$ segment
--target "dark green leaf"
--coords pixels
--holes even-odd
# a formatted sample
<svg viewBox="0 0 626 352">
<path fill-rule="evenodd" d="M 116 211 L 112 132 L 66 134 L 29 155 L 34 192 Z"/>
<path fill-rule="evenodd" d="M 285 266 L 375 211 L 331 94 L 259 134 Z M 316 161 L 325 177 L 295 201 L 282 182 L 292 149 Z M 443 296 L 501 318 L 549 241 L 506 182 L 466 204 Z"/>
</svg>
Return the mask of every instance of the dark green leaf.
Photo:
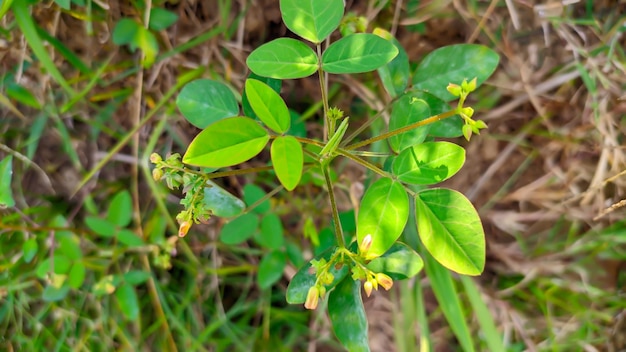
<svg viewBox="0 0 626 352">
<path fill-rule="evenodd" d="M 410 68 L 408 55 L 400 43 L 395 38 L 391 37 L 388 40 L 395 46 L 398 51 L 398 55 L 388 63 L 378 69 L 378 72 L 385 89 L 392 98 L 394 98 L 402 94 L 405 90 L 407 88 L 410 76 Z"/>
<path fill-rule="evenodd" d="M 309 261 L 307 264 L 300 268 L 289 284 L 287 289 L 286 298 L 287 302 L 291 304 L 304 304 L 309 288 L 315 284 L 316 278 L 315 274 L 310 273 L 311 264 Z M 329 285 L 325 286 L 327 290 L 330 290 L 336 286 L 341 280 L 349 274 L 349 267 L 345 265 L 338 269 L 333 266 L 330 271 L 334 278 L 333 282 Z M 315 256 L 315 260 L 319 260 L 324 259 L 328 261 L 334 253 L 337 248 L 334 246 Z"/>
<path fill-rule="evenodd" d="M 36 240 L 36 238 L 31 238 L 24 242 L 24 243 L 22 247 L 23 257 L 24 262 L 29 263 L 33 260 L 36 255 L 38 251 L 38 244 Z"/>
<path fill-rule="evenodd" d="M 117 231 L 116 226 L 107 220 L 98 217 L 90 216 L 86 216 L 85 221 L 87 227 L 97 234 L 104 237 L 113 237 Z"/>
<path fill-rule="evenodd" d="M 84 282 L 86 275 L 86 266 L 80 261 L 76 261 L 72 266 L 68 275 L 68 283 L 69 287 L 76 289 L 80 288 Z"/>
<path fill-rule="evenodd" d="M 178 16 L 174 13 L 165 9 L 156 7 L 150 9 L 150 15 L 149 28 L 156 31 L 160 31 L 165 29 L 174 24 L 178 20 Z"/>
<path fill-rule="evenodd" d="M 264 256 L 259 263 L 257 279 L 258 284 L 261 289 L 266 289 L 270 287 L 281 278 L 285 267 L 287 258 L 284 252 L 277 251 L 272 251 Z"/>
<path fill-rule="evenodd" d="M 134 286 L 136 286 L 142 284 L 147 281 L 150 277 L 150 273 L 145 271 L 131 270 L 133 271 L 126 272 L 123 276 L 123 281 L 128 284 Z"/>
<path fill-rule="evenodd" d="M 13 207 L 15 203 L 12 193 L 11 183 L 12 179 L 12 161 L 13 157 L 10 155 L 0 161 L 0 209 L 9 207 Z"/>
<path fill-rule="evenodd" d="M 283 20 L 286 26 L 293 32 L 303 38 L 317 44 L 326 39 L 339 25 L 343 16 L 344 10 L 344 4 L 342 0 L 326 0 L 322 1 L 308 0 L 280 0 L 280 8 Z"/>
<path fill-rule="evenodd" d="M 303 153 L 301 144 L 299 143 L 297 139 L 291 136 L 280 136 L 275 139 L 271 146 L 271 158 L 273 166 L 277 176 L 281 183 L 288 191 L 292 191 L 299 183 L 302 176 L 303 166 Z"/>
<path fill-rule="evenodd" d="M 107 220 L 113 224 L 117 225 L 119 227 L 125 227 L 129 225 L 131 221 L 133 213 L 132 200 L 129 192 L 125 190 L 119 192 L 114 196 L 109 205 L 107 216 Z"/>
<path fill-rule="evenodd" d="M 449 101 L 456 98 L 445 89 L 449 83 L 461 84 L 464 79 L 470 80 L 477 77 L 477 87 L 484 82 L 497 68 L 499 61 L 499 57 L 496 52 L 482 45 L 470 44 L 457 44 L 443 47 L 433 51 L 426 56 L 418 66 L 413 78 L 413 82 L 414 88 L 425 90 L 445 101 Z"/>
<path fill-rule="evenodd" d="M 458 172 L 465 162 L 465 149 L 455 144 L 448 142 L 428 142 L 416 145 L 404 150 L 395 159 L 393 163 L 392 170 L 393 174 L 397 176 L 400 181 L 411 184 L 428 185 L 439 183 L 451 177 Z"/>
<path fill-rule="evenodd" d="M 436 260 L 449 269 L 464 275 L 479 275 L 483 270 L 485 263 L 485 242 L 484 231 L 478 214 L 467 198 L 457 191 L 439 188 L 426 190 L 419 193 L 415 199 L 417 226 L 420 238 L 425 247 Z"/>
<path fill-rule="evenodd" d="M 71 233 L 67 234 L 69 235 L 64 236 L 60 236 L 57 233 L 58 248 L 58 252 L 66 256 L 72 260 L 78 260 L 82 258 L 83 254 L 80 245 L 80 241 L 79 237 Z"/>
<path fill-rule="evenodd" d="M 464 123 L 459 115 L 455 115 L 455 116 L 440 120 L 428 125 L 430 126 L 429 135 L 435 137 L 440 137 L 451 138 L 460 137 L 462 134 L 461 128 Z M 450 105 L 444 101 L 429 93 L 422 91 L 413 91 L 409 93 L 413 97 L 424 101 L 430 106 L 430 115 L 438 115 L 451 110 Z"/>
<path fill-rule="evenodd" d="M 359 73 L 372 71 L 388 63 L 398 54 L 398 50 L 393 44 L 374 34 L 360 33 L 350 35 L 335 42 L 328 47 L 324 52 L 322 56 L 322 67 L 324 71 L 335 74 L 348 73 Z"/>
<path fill-rule="evenodd" d="M 219 186 L 210 180 L 207 180 L 207 186 L 204 190 L 204 206 L 211 211 L 214 215 L 222 217 L 235 217 L 242 213 L 245 208 L 244 202 Z"/>
<path fill-rule="evenodd" d="M 7 86 L 6 91 L 8 97 L 14 99 L 20 103 L 33 108 L 37 109 L 41 109 L 42 107 L 41 103 L 37 99 L 30 91 L 21 85 L 14 83 L 12 83 Z"/>
<path fill-rule="evenodd" d="M 262 246 L 266 248 L 275 250 L 281 248 L 284 244 L 284 231 L 281 219 L 277 215 L 273 213 L 269 213 L 264 216 L 261 222 L 261 227 L 260 235 L 254 239 Z"/>
<path fill-rule="evenodd" d="M 194 138 L 183 157 L 183 162 L 192 165 L 204 167 L 223 167 L 235 165 L 248 160 L 257 155 L 265 146 L 269 140 L 269 136 L 266 130 L 261 127 L 258 123 L 251 119 L 246 117 L 230 117 L 216 122 L 210 125 Z"/>
<path fill-rule="evenodd" d="M 308 77 L 318 70 L 318 59 L 316 53 L 304 43 L 294 39 L 288 38 L 279 38 L 265 44 L 254 50 L 248 57 L 246 62 L 251 71 L 261 76 L 279 79 L 291 79 Z"/>
<path fill-rule="evenodd" d="M 400 183 L 387 178 L 381 178 L 369 187 L 366 191 L 361 202 L 357 223 L 357 237 L 358 243 L 362 243 L 364 237 L 369 234 L 372 236 L 372 244 L 366 255 L 367 258 L 372 259 L 381 255 L 389 249 L 402 233 L 408 219 L 409 207 L 408 196 L 405 189 Z"/>
<path fill-rule="evenodd" d="M 230 89 L 224 83 L 206 79 L 200 79 L 191 82 L 184 86 L 177 98 L 176 103 L 181 112 L 188 121 L 195 126 L 202 129 L 206 128 L 210 124 L 225 118 L 235 116 L 239 114 L 239 107 L 236 98 Z"/>
<path fill-rule="evenodd" d="M 341 281 L 334 290 L 329 293 L 328 306 L 328 313 L 335 334 L 344 347 L 350 352 L 369 351 L 368 328 L 367 319 L 363 305 L 361 294 L 360 281 L 353 280 L 349 275 Z"/>
<path fill-rule="evenodd" d="M 396 242 L 392 246 L 386 253 L 372 261 L 366 266 L 371 270 L 377 273 L 384 273 L 388 275 L 394 280 L 400 280 L 412 277 L 418 274 L 422 269 L 424 265 L 422 258 L 412 249 L 404 243 Z"/>
<path fill-rule="evenodd" d="M 389 124 L 389 130 L 393 131 L 419 121 L 426 119 L 431 116 L 430 109 L 426 102 L 409 95 L 404 95 L 392 105 L 392 112 Z M 430 125 L 424 125 L 403 133 L 393 136 L 389 138 L 389 143 L 392 149 L 397 153 L 410 146 L 423 142 L 427 135 L 430 129 Z"/>
<path fill-rule="evenodd" d="M 139 304 L 137 295 L 135 290 L 133 286 L 124 283 L 119 286 L 115 291 L 115 296 L 122 312 L 127 320 L 131 321 L 136 320 L 139 314 Z"/>
<path fill-rule="evenodd" d="M 250 207 L 266 196 L 266 192 L 258 186 L 250 183 L 244 186 L 243 191 L 243 196 L 246 206 Z M 255 213 L 260 214 L 264 214 L 270 211 L 271 206 L 268 198 L 252 210 Z"/>
<path fill-rule="evenodd" d="M 252 213 L 248 213 L 242 215 L 239 217 L 232 220 L 222 227 L 220 234 L 220 239 L 224 244 L 235 245 L 239 244 L 249 239 L 257 231 L 259 223 L 258 215 Z"/>
<path fill-rule="evenodd" d="M 141 246 L 145 244 L 143 240 L 136 234 L 131 230 L 127 229 L 121 229 L 117 234 L 117 238 L 119 242 L 127 246 L 132 247 L 136 247 Z"/>
<path fill-rule="evenodd" d="M 64 285 L 58 288 L 52 285 L 47 285 L 42 294 L 43 301 L 48 302 L 54 302 L 59 301 L 65 298 L 69 292 L 70 288 L 68 285 Z"/>
<path fill-rule="evenodd" d="M 129 18 L 124 18 L 118 21 L 113 30 L 112 36 L 112 40 L 114 44 L 119 45 L 131 44 L 134 40 L 137 32 L 140 27 L 138 23 L 133 20 Z"/>
</svg>

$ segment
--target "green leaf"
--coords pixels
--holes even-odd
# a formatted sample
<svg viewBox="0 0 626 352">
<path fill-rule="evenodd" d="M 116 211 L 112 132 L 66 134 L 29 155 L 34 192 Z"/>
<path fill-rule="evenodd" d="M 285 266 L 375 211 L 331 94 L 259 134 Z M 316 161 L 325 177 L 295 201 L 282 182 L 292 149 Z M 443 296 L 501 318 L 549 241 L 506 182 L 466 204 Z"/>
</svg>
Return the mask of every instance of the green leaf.
<svg viewBox="0 0 626 352">
<path fill-rule="evenodd" d="M 33 260 L 36 255 L 38 251 L 38 244 L 36 240 L 36 238 L 31 238 L 24 242 L 22 246 L 23 258 L 24 262 L 29 263 Z"/>
<path fill-rule="evenodd" d="M 123 281 L 128 284 L 135 286 L 142 284 L 147 281 L 150 277 L 150 272 L 136 270 L 132 270 L 125 273 L 124 273 L 123 277 Z"/>
<path fill-rule="evenodd" d="M 153 30 L 158 31 L 164 30 L 174 24 L 178 20 L 178 16 L 174 13 L 165 9 L 156 7 L 150 9 L 150 15 L 149 28 Z"/>
<path fill-rule="evenodd" d="M 344 4 L 342 0 L 326 0 L 322 1 L 316 0 L 280 0 L 280 9 L 283 20 L 288 29 L 303 38 L 317 44 L 321 43 L 324 40 L 338 27 L 344 14 Z"/>
<path fill-rule="evenodd" d="M 69 10 L 70 8 L 70 0 L 54 0 L 61 8 L 65 10 Z"/>
<path fill-rule="evenodd" d="M 122 312 L 127 320 L 131 321 L 136 320 L 139 314 L 139 303 L 137 295 L 134 287 L 128 284 L 124 283 L 119 286 L 115 291 L 115 296 Z"/>
<path fill-rule="evenodd" d="M 425 263 L 425 269 L 433 291 L 441 309 L 451 329 L 457 338 L 463 351 L 474 352 L 474 343 L 467 324 L 463 308 L 459 299 L 460 293 L 456 288 L 452 279 L 451 273 L 443 267 L 430 255 L 422 250 Z"/>
<path fill-rule="evenodd" d="M 230 89 L 224 83 L 206 79 L 198 79 L 185 85 L 176 99 L 176 104 L 183 115 L 189 122 L 200 129 L 204 129 L 210 124 L 225 118 L 235 116 L 239 114 L 239 107 L 236 98 Z"/>
<path fill-rule="evenodd" d="M 461 128 L 464 123 L 459 115 L 455 115 L 455 116 L 440 120 L 428 125 L 430 126 L 429 133 L 430 136 L 437 137 L 453 138 L 460 137 L 462 134 Z M 407 94 L 409 94 L 417 99 L 421 99 L 427 103 L 430 109 L 430 113 L 432 116 L 441 114 L 451 110 L 450 105 L 444 101 L 429 93 L 422 91 L 413 91 Z"/>
<path fill-rule="evenodd" d="M 214 167 L 219 168 L 239 164 L 248 160 L 257 155 L 265 146 L 269 140 L 269 136 L 266 130 L 253 120 L 246 117 L 231 117 L 216 122 L 210 125 L 194 138 L 183 157 L 183 162 L 187 164 L 203 167 Z"/>
<path fill-rule="evenodd" d="M 350 352 L 369 351 L 368 328 L 368 323 L 362 301 L 360 283 L 348 276 L 341 281 L 334 290 L 329 293 L 328 306 L 328 313 L 335 334 L 344 347 Z"/>
<path fill-rule="evenodd" d="M 316 275 L 310 272 L 311 262 L 308 262 L 307 264 L 300 268 L 293 278 L 291 280 L 287 288 L 286 299 L 289 304 L 302 304 L 305 302 L 308 291 L 315 283 L 316 279 Z M 333 288 L 348 275 L 349 271 L 348 266 L 344 265 L 337 269 L 335 266 L 331 267 L 330 272 L 334 278 L 333 283 L 324 286 L 329 291 Z M 315 260 L 319 260 L 324 259 L 328 261 L 334 253 L 337 248 L 334 246 L 315 256 Z"/>
<path fill-rule="evenodd" d="M 157 53 L 159 49 L 158 42 L 155 35 L 147 29 L 141 26 L 139 26 L 133 43 L 143 51 L 145 57 L 143 63 L 143 67 L 149 67 L 155 62 Z"/>
<path fill-rule="evenodd" d="M 292 191 L 299 183 L 302 176 L 303 166 L 303 152 L 301 144 L 299 143 L 297 139 L 291 136 L 280 136 L 275 139 L 271 146 L 271 158 L 273 166 L 277 176 L 281 183 L 288 191 Z"/>
<path fill-rule="evenodd" d="M 430 109 L 425 101 L 417 99 L 410 95 L 404 95 L 392 105 L 392 111 L 389 123 L 389 130 L 393 131 L 419 121 L 429 118 L 431 115 Z M 389 143 L 392 149 L 397 153 L 412 145 L 418 144 L 424 141 L 430 129 L 430 125 L 424 125 L 406 132 L 393 136 L 389 138 Z"/>
<path fill-rule="evenodd" d="M 263 45 L 254 50 L 248 57 L 246 62 L 251 71 L 261 76 L 279 79 L 291 79 L 308 77 L 318 70 L 318 59 L 316 53 L 304 43 L 294 39 L 288 38 L 278 38 Z"/>
<path fill-rule="evenodd" d="M 248 213 L 242 215 L 239 217 L 232 220 L 223 226 L 220 233 L 220 240 L 224 243 L 230 245 L 236 245 L 242 243 L 251 237 L 257 230 L 259 223 L 258 215 L 252 213 Z"/>
<path fill-rule="evenodd" d="M 145 244 L 143 240 L 136 234 L 131 230 L 127 229 L 121 229 L 117 234 L 117 238 L 119 242 L 127 246 L 132 247 L 137 247 L 142 246 Z"/>
<path fill-rule="evenodd" d="M 251 72 L 247 79 L 257 80 L 262 82 L 271 87 L 276 93 L 280 93 L 282 85 L 282 80 L 270 78 L 257 75 L 255 73 Z M 254 111 L 250 105 L 245 87 L 242 93 L 242 107 L 244 116 L 247 116 L 253 118 L 258 118 Z"/>
<path fill-rule="evenodd" d="M 97 234 L 104 237 L 113 237 L 117 230 L 114 224 L 113 224 L 107 220 L 98 217 L 90 216 L 85 217 L 85 223 L 89 229 L 93 231 Z"/>
<path fill-rule="evenodd" d="M 69 292 L 70 288 L 68 285 L 64 285 L 58 288 L 52 285 L 47 285 L 43 292 L 42 297 L 43 301 L 48 302 L 54 302 L 59 301 L 65 298 Z"/>
<path fill-rule="evenodd" d="M 122 45 L 131 44 L 135 39 L 138 30 L 140 26 L 137 22 L 129 18 L 124 18 L 119 20 L 113 29 L 112 38 L 113 43 L 117 45 Z"/>
<path fill-rule="evenodd" d="M 13 99 L 24 105 L 37 109 L 41 109 L 42 107 L 41 103 L 37 99 L 30 91 L 21 85 L 14 83 L 12 83 L 7 86 L 6 91 L 8 97 Z"/>
<path fill-rule="evenodd" d="M 422 258 L 412 249 L 404 243 L 395 242 L 390 249 L 381 256 L 373 260 L 366 265 L 371 270 L 377 273 L 384 273 L 388 275 L 394 280 L 400 280 L 412 277 L 418 274 L 422 269 L 424 265 Z"/>
<path fill-rule="evenodd" d="M 85 281 L 86 273 L 86 266 L 80 261 L 76 261 L 72 266 L 68 274 L 68 283 L 69 287 L 76 289 L 80 288 Z"/>
<path fill-rule="evenodd" d="M 258 285 L 262 289 L 266 289 L 270 287 L 281 278 L 286 265 L 287 258 L 285 253 L 278 251 L 272 251 L 264 256 L 259 263 L 257 278 Z"/>
<path fill-rule="evenodd" d="M 470 80 L 477 76 L 477 86 L 479 86 L 494 72 L 498 65 L 499 61 L 499 57 L 496 52 L 482 45 L 470 44 L 457 44 L 443 47 L 435 50 L 428 54 L 419 64 L 413 77 L 413 87 L 419 89 L 425 90 L 445 101 L 450 101 L 456 98 L 446 90 L 446 86 L 450 83 L 460 84 L 464 79 Z"/>
<path fill-rule="evenodd" d="M 60 236 L 58 231 L 56 237 L 59 244 L 58 248 L 58 252 L 66 256 L 72 260 L 80 260 L 83 256 L 82 251 L 80 245 L 80 241 L 79 237 L 71 233 L 65 236 Z"/>
<path fill-rule="evenodd" d="M 71 261 L 66 256 L 57 254 L 52 257 L 52 265 L 51 262 L 51 258 L 47 258 L 39 263 L 36 269 L 36 276 L 42 279 L 47 277 L 51 273 L 61 275 L 66 274 L 69 270 L 71 266 Z M 53 271 L 51 272 L 51 268 Z"/>
<path fill-rule="evenodd" d="M 322 56 L 322 67 L 324 71 L 335 74 L 350 73 L 359 73 L 372 71 L 383 66 L 392 60 L 398 53 L 398 49 L 390 42 L 374 34 L 358 33 L 343 38 L 330 45 L 324 52 Z"/>
<path fill-rule="evenodd" d="M 112 223 L 120 227 L 125 227 L 129 225 L 132 219 L 133 210 L 132 207 L 132 200 L 129 192 L 125 190 L 122 190 L 115 195 L 111 201 L 109 205 L 107 216 L 107 220 Z"/>
<path fill-rule="evenodd" d="M 204 188 L 204 198 L 203 202 L 205 207 L 210 210 L 215 216 L 224 217 L 235 217 L 242 213 L 245 208 L 244 202 L 219 186 L 210 180 L 207 180 L 207 187 Z"/>
<path fill-rule="evenodd" d="M 382 255 L 389 249 L 402 233 L 408 219 L 409 211 L 409 207 L 408 196 L 404 188 L 400 183 L 387 178 L 381 178 L 372 184 L 366 191 L 361 202 L 360 208 L 357 221 L 357 238 L 359 245 L 365 236 L 369 234 L 372 236 L 372 244 L 366 255 L 367 258 L 372 259 Z"/>
<path fill-rule="evenodd" d="M 419 192 L 415 199 L 417 226 L 421 241 L 435 259 L 444 266 L 458 273 L 468 275 L 478 275 L 483 271 L 485 263 L 485 238 L 481 221 L 476 211 L 467 198 L 457 191 L 439 188 L 426 190 Z"/>
<path fill-rule="evenodd" d="M 269 214 L 265 215 L 261 221 L 260 231 L 260 235 L 255 238 L 256 242 L 262 246 L 269 249 L 275 250 L 281 248 L 284 244 L 284 231 L 281 219 L 274 212 Z"/>
<path fill-rule="evenodd" d="M 13 207 L 15 203 L 12 193 L 11 180 L 12 182 L 12 161 L 13 157 L 10 155 L 0 161 L 0 209 L 9 207 Z"/>
<path fill-rule="evenodd" d="M 439 183 L 451 177 L 459 171 L 465 162 L 465 149 L 455 144 L 448 142 L 428 142 L 416 145 L 402 151 L 395 159 L 392 166 L 392 173 L 397 176 L 400 181 L 411 184 L 428 185 Z"/>
<path fill-rule="evenodd" d="M 244 186 L 243 191 L 243 196 L 246 206 L 250 207 L 266 196 L 266 192 L 258 186 L 254 184 L 249 183 Z M 264 214 L 270 212 L 271 206 L 269 199 L 266 199 L 253 209 L 252 208 L 252 212 L 259 214 Z"/>
<path fill-rule="evenodd" d="M 402 46 L 394 37 L 387 39 L 395 46 L 398 51 L 398 55 L 388 63 L 378 69 L 378 72 L 385 89 L 392 98 L 394 98 L 402 94 L 405 90 L 407 88 L 410 76 L 410 68 L 408 55 Z"/>
<path fill-rule="evenodd" d="M 245 83 L 245 89 L 248 100 L 253 110 L 259 119 L 268 127 L 277 133 L 282 134 L 288 131 L 291 123 L 290 114 L 286 104 L 279 94 L 266 84 L 260 81 L 252 79 L 248 79 Z"/>
</svg>

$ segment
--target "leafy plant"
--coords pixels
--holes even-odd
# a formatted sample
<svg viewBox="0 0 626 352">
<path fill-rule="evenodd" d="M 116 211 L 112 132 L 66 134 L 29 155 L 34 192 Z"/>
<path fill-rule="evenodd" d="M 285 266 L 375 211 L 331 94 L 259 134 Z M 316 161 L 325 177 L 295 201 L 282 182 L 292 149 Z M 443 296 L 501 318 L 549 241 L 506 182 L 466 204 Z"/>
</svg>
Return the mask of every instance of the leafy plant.
<svg viewBox="0 0 626 352">
<path fill-rule="evenodd" d="M 320 170 L 332 211 L 334 244 L 300 268 L 287 288 L 287 301 L 313 310 L 328 292 L 328 309 L 335 333 L 342 344 L 351 351 L 368 351 L 367 324 L 361 294 L 361 283 L 367 296 L 380 287 L 389 290 L 397 280 L 414 277 L 425 264 L 415 249 L 399 241 L 410 216 L 414 216 L 421 245 L 434 259 L 429 265 L 441 265 L 460 274 L 479 275 L 485 265 L 485 240 L 480 218 L 471 203 L 459 192 L 444 188 L 426 189 L 455 175 L 465 162 L 465 149 L 451 142 L 437 141 L 438 137 L 464 137 L 469 141 L 472 135 L 487 127 L 483 121 L 471 119 L 475 110 L 465 104 L 468 95 L 493 73 L 500 59 L 496 53 L 480 45 L 454 45 L 433 51 L 421 61 L 411 81 L 407 53 L 388 32 L 378 29 L 371 33 L 355 33 L 362 25 L 342 28 L 343 38 L 326 45 L 333 32 L 340 27 L 344 9 L 342 0 L 315 1 L 280 0 L 282 19 L 288 28 L 306 41 L 287 38 L 275 39 L 254 50 L 246 61 L 253 74 L 246 80 L 242 101 L 244 116 L 239 116 L 239 105 L 230 88 L 223 83 L 205 79 L 193 81 L 183 88 L 177 100 L 178 107 L 188 121 L 202 130 L 191 143 L 183 157 L 177 154 L 165 158 L 152 154 L 154 180 L 165 180 L 170 188 L 182 187 L 186 197 L 181 201 L 185 209 L 178 215 L 180 237 L 186 235 L 192 225 L 215 215 L 231 219 L 223 228 L 220 237 L 225 243 L 238 244 L 252 237 L 268 251 L 261 261 L 257 278 L 260 288 L 268 288 L 279 279 L 286 264 L 282 227 L 277 215 L 268 212 L 267 199 L 283 189 L 293 191 L 308 178 L 302 176 Z M 356 117 L 344 117 L 345 112 L 329 106 L 327 74 L 355 74 L 378 70 L 384 88 L 392 99 L 386 110 L 391 110 L 388 132 L 357 142 L 352 141 L 385 112 L 364 121 L 357 130 L 347 133 Z M 321 140 L 291 134 L 292 121 L 288 107 L 280 95 L 280 80 L 303 78 L 317 74 L 322 95 L 324 136 Z M 372 178 L 361 200 L 356 221 L 356 237 L 347 241 L 338 209 L 332 172 L 336 157 L 346 158 L 371 171 Z M 245 203 L 213 182 L 214 178 L 273 170 L 281 186 L 268 194 L 250 184 L 244 191 Z M 247 162 L 269 146 L 271 165 L 239 169 L 224 169 Z M 389 141 L 389 152 L 367 152 L 359 149 L 380 141 Z M 456 98 L 458 102 L 454 109 L 447 104 Z M 432 267 L 431 273 L 443 270 Z"/>
</svg>

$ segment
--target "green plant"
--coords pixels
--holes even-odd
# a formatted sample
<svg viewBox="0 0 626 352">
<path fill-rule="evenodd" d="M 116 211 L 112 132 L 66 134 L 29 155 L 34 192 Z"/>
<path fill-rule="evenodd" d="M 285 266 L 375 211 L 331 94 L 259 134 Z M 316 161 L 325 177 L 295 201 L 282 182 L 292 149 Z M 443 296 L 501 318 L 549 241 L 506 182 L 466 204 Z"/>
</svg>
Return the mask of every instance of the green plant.
<svg viewBox="0 0 626 352">
<path fill-rule="evenodd" d="M 174 154 L 165 159 L 157 154 L 152 155 L 154 180 L 165 180 L 170 188 L 184 187 L 183 210 L 177 216 L 180 226 L 179 235 L 184 236 L 192 225 L 215 215 L 230 219 L 219 236 L 227 243 L 239 243 L 254 236 L 260 224 L 257 242 L 270 250 L 259 266 L 258 283 L 265 289 L 278 279 L 286 263 L 278 217 L 258 210 L 267 199 L 282 190 L 293 191 L 306 180 L 302 175 L 318 172 L 322 175 L 332 211 L 334 243 L 299 270 L 290 283 L 287 292 L 287 301 L 313 310 L 328 291 L 328 312 L 339 341 L 351 351 L 368 350 L 367 325 L 361 295 L 361 281 L 367 296 L 380 286 L 389 291 L 395 281 L 418 275 L 424 265 L 421 257 L 413 248 L 399 241 L 411 214 L 415 217 L 421 246 L 435 259 L 427 262 L 434 267 L 440 264 L 460 274 L 479 275 L 485 265 L 485 240 L 480 218 L 470 202 L 459 192 L 444 188 L 426 188 L 452 177 L 465 162 L 465 150 L 454 143 L 439 141 L 435 138 L 464 136 L 468 140 L 487 125 L 472 119 L 474 110 L 465 104 L 467 96 L 493 73 L 500 59 L 495 52 L 478 45 L 454 45 L 433 51 L 420 62 L 408 89 L 410 70 L 407 53 L 388 32 L 353 33 L 363 25 L 342 27 L 343 38 L 327 45 L 330 36 L 341 24 L 344 9 L 342 0 L 308 2 L 281 0 L 280 5 L 283 20 L 289 29 L 314 45 L 314 50 L 305 42 L 289 38 L 280 38 L 264 44 L 249 55 L 247 65 L 253 73 L 245 83 L 242 101 L 244 116 L 239 115 L 239 103 L 232 92 L 224 83 L 203 79 L 186 84 L 176 100 L 178 107 L 188 121 L 202 130 L 190 144 L 184 156 Z M 384 88 L 392 99 L 389 105 L 348 135 L 350 117 L 344 117 L 344 111 L 329 106 L 327 74 L 356 74 L 378 70 Z M 294 135 L 290 111 L 280 95 L 281 80 L 303 78 L 318 74 L 323 106 L 324 138 L 320 140 Z M 345 236 L 337 205 L 332 175 L 333 161 L 341 155 L 370 171 L 372 177 L 358 208 L 355 242 Z M 275 190 L 245 203 L 217 185 L 212 178 L 273 171 L 281 184 Z M 351 142 L 387 110 L 391 110 L 388 132 L 357 142 Z M 249 161 L 270 145 L 271 166 L 219 170 Z M 388 149 L 365 151 L 358 149 L 383 140 L 388 140 Z M 447 104 L 455 98 L 459 101 L 454 109 Z M 461 327 L 456 335 L 469 335 Z M 468 346 L 463 337 L 458 337 L 464 347 Z M 373 156 L 383 163 L 370 161 Z"/>
</svg>

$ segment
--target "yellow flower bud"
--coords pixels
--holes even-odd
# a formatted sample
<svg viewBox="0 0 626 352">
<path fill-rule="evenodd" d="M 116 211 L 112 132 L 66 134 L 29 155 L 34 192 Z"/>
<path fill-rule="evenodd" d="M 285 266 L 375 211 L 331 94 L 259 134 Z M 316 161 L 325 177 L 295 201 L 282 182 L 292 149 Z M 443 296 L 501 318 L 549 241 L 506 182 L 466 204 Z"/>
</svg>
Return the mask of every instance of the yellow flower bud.
<svg viewBox="0 0 626 352">
<path fill-rule="evenodd" d="M 364 283 L 364 290 L 365 292 L 367 297 L 370 297 L 371 293 L 373 289 L 373 285 L 371 281 L 370 282 L 369 280 Z"/>
<path fill-rule="evenodd" d="M 447 85 L 447 90 L 453 95 L 457 97 L 458 97 L 461 95 L 462 89 L 461 91 L 461 86 L 457 85 L 458 84 L 449 83 L 448 87 Z"/>
<path fill-rule="evenodd" d="M 158 168 L 156 168 L 152 170 L 152 176 L 155 181 L 160 181 L 163 176 L 163 172 L 162 169 Z"/>
<path fill-rule="evenodd" d="M 382 273 L 378 273 L 377 275 L 376 273 L 376 280 L 378 284 L 388 291 L 393 285 L 393 280 L 387 275 Z"/>
<path fill-rule="evenodd" d="M 156 153 L 152 153 L 150 156 L 150 161 L 155 164 L 161 161 L 162 161 L 162 159 L 160 155 Z"/>
<path fill-rule="evenodd" d="M 307 309 L 313 310 L 317 307 L 319 300 L 319 290 L 317 286 L 312 286 L 309 290 L 307 294 L 306 300 L 303 306 Z"/>
<path fill-rule="evenodd" d="M 180 238 L 181 237 L 184 237 L 188 232 L 191 226 L 192 225 L 190 221 L 183 221 L 180 225 L 178 234 Z"/>
<path fill-rule="evenodd" d="M 371 247 L 373 240 L 371 234 L 367 234 L 363 239 L 360 245 L 359 246 L 359 251 L 363 254 L 367 253 Z"/>
</svg>

